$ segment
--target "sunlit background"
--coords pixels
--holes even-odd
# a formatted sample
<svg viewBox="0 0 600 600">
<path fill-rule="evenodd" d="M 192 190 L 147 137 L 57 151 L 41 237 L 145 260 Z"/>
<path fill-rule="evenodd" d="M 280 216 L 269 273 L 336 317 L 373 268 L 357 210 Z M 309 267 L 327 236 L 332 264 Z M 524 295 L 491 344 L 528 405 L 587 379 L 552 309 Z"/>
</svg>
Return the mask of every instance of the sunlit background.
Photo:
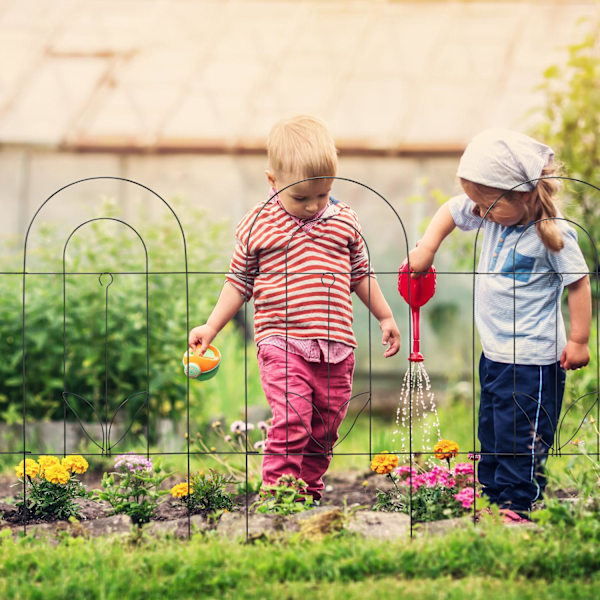
<svg viewBox="0 0 600 600">
<path fill-rule="evenodd" d="M 22 270 L 24 236 L 37 210 L 48 197 L 71 182 L 97 176 L 127 178 L 151 189 L 172 205 L 185 232 L 190 270 L 214 275 L 191 274 L 190 325 L 204 322 L 213 304 L 229 260 L 235 224 L 253 204 L 267 197 L 265 141 L 268 130 L 277 119 L 299 113 L 313 113 L 328 123 L 340 151 L 340 176 L 366 185 L 388 200 L 359 185 L 339 180 L 334 186 L 334 196 L 351 204 L 359 214 L 375 269 L 401 326 L 403 345 L 399 356 L 383 360 L 376 323 L 372 322 L 371 349 L 365 309 L 356 306 L 356 330 L 359 341 L 357 381 L 366 381 L 371 366 L 378 403 L 395 402 L 407 363 L 409 311 L 396 290 L 396 271 L 439 200 L 459 191 L 454 176 L 459 156 L 472 135 L 485 127 L 500 126 L 529 131 L 542 119 L 540 85 L 547 67 L 566 62 L 567 48 L 583 37 L 581 18 L 595 14 L 596 2 L 542 2 L 343 0 L 0 0 L 0 228 L 4 272 Z M 125 182 L 95 181 L 73 186 L 51 198 L 37 217 L 29 240 L 32 260 L 47 260 L 32 251 L 50 243 L 42 225 L 51 223 L 60 242 L 46 268 L 61 271 L 63 238 L 82 222 L 108 212 L 137 228 L 146 228 L 148 219 L 180 240 L 179 225 L 159 199 L 146 189 Z M 471 276 L 442 274 L 455 265 L 457 246 L 439 256 L 438 294 L 423 310 L 421 345 L 427 368 L 444 396 L 447 382 L 469 396 L 473 353 Z M 171 330 L 177 356 L 157 356 L 151 367 L 153 380 L 172 376 L 164 369 L 179 369 L 187 335 L 185 321 L 168 326 L 154 320 L 153 330 Z M 151 245 L 151 263 L 165 269 L 182 270 L 182 244 L 157 237 Z M 114 261 L 106 270 L 118 269 L 132 257 L 91 245 L 87 256 Z M 164 302 L 186 300 L 180 279 Z M 3 354 L 18 353 L 19 341 L 3 339 Z M 243 379 L 243 352 L 233 370 Z M 54 297 L 62 311 L 60 284 Z M 48 344 L 61 346 L 63 339 L 47 339 Z M 3 316 L 19 322 L 20 312 Z"/>
</svg>

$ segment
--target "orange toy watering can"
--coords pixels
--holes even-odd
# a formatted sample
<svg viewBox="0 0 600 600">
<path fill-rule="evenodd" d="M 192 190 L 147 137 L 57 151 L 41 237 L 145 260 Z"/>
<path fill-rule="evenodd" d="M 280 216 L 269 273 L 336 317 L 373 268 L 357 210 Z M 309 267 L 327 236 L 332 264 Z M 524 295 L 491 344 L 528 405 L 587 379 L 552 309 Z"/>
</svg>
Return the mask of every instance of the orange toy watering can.
<svg viewBox="0 0 600 600">
<path fill-rule="evenodd" d="M 183 356 L 183 364 L 185 374 L 194 379 L 205 380 L 212 378 L 217 373 L 221 359 L 221 355 L 219 351 L 215 346 L 209 345 L 203 356 L 198 353 L 196 353 L 190 348 Z M 189 361 L 188 359 L 189 352 Z"/>
</svg>

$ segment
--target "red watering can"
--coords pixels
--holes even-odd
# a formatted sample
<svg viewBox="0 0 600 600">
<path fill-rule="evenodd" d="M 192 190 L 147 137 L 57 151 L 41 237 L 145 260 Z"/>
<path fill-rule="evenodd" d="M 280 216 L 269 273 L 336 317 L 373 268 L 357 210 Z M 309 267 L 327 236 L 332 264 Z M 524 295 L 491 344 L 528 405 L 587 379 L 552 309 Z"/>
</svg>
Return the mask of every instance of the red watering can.
<svg viewBox="0 0 600 600">
<path fill-rule="evenodd" d="M 410 355 L 409 360 L 413 362 L 421 362 L 425 359 L 420 352 L 419 344 L 420 330 L 419 326 L 420 314 L 420 307 L 429 301 L 435 292 L 436 280 L 435 269 L 432 265 L 427 273 L 417 278 L 411 278 L 407 260 L 405 260 L 399 268 L 398 283 L 398 291 L 403 298 L 409 305 L 411 309 L 413 337 L 412 351 Z"/>
</svg>

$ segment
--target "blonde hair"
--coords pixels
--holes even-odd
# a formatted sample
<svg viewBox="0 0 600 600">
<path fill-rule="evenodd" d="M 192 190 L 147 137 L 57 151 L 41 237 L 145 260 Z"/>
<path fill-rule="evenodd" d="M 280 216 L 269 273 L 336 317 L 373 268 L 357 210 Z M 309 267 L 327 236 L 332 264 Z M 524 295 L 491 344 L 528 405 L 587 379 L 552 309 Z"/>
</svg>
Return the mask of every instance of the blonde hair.
<svg viewBox="0 0 600 600">
<path fill-rule="evenodd" d="M 327 127 L 321 120 L 309 115 L 299 115 L 294 117 L 280 120 L 272 128 L 267 139 L 267 150 L 269 167 L 276 175 L 287 174 L 299 176 L 304 178 L 336 175 L 338 166 L 337 151 L 334 141 Z"/>
<path fill-rule="evenodd" d="M 554 178 L 544 179 L 544 177 L 556 176 L 559 170 L 559 165 L 553 163 L 542 170 L 540 177 L 533 192 L 532 201 L 529 212 L 529 218 L 535 222 L 536 231 L 545 247 L 554 252 L 560 251 L 564 246 L 563 235 L 555 218 L 560 216 L 560 202 L 557 196 L 560 186 L 560 181 Z M 461 182 L 468 196 L 468 188 L 473 189 L 492 204 L 497 199 L 501 196 L 507 200 L 523 202 L 523 194 L 527 192 L 501 190 L 476 183 L 461 178 Z"/>
</svg>

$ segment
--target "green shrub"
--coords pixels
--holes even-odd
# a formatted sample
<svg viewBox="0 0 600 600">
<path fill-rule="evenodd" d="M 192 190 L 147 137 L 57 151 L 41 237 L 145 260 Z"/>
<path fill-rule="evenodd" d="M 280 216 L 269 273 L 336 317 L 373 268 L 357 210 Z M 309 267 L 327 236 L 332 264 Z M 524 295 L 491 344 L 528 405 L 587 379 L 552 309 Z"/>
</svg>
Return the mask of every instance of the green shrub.
<svg viewBox="0 0 600 600">
<path fill-rule="evenodd" d="M 251 506 L 259 513 L 275 513 L 284 515 L 288 515 L 305 511 L 312 507 L 313 503 L 313 497 L 307 493 L 307 485 L 305 481 L 290 474 L 279 477 L 275 485 L 263 485 L 259 498 L 260 499 Z"/>
<path fill-rule="evenodd" d="M 185 266 L 181 233 L 178 228 L 150 222 L 144 223 L 143 229 L 150 273 L 146 279 L 146 265 L 139 239 L 128 230 L 118 229 L 112 221 L 94 221 L 85 227 L 85 235 L 74 236 L 67 248 L 65 263 L 67 275 L 62 281 L 64 235 L 59 235 L 57 227 L 43 226 L 28 249 L 25 289 L 26 406 L 29 420 L 62 419 L 100 422 L 113 419 L 132 425 L 133 433 L 141 432 L 146 422 L 146 412 L 143 408 L 148 390 L 151 415 L 178 419 L 186 412 L 186 381 L 181 362 L 188 343 Z M 4 359 L 0 365 L 0 420 L 11 423 L 22 419 L 22 350 L 23 276 L 18 274 L 6 274 L 17 262 L 23 247 L 2 258 L 2 283 L 0 295 L 0 343 Z M 228 262 L 229 247 L 221 225 L 207 224 L 203 214 L 186 212 L 192 231 L 203 233 L 194 237 L 193 254 L 189 253 L 188 271 L 198 265 L 209 274 L 190 272 L 188 278 L 190 328 L 207 318 L 218 296 Z M 231 326 L 220 339 L 225 344 L 243 348 L 243 335 Z M 204 408 L 202 386 L 190 382 L 191 405 Z M 115 206 L 107 203 L 103 213 L 110 217 L 117 214 Z M 63 403 L 63 388 L 69 393 L 65 396 L 68 406 Z M 63 298 L 65 320 L 63 329 Z"/>
<path fill-rule="evenodd" d="M 229 484 L 233 483 L 234 479 L 231 475 L 219 473 L 210 468 L 208 473 L 197 473 L 191 474 L 189 483 L 178 484 L 171 489 L 171 494 L 176 498 L 193 513 L 201 511 L 232 510 L 234 506 L 234 502 L 230 494 L 225 491 L 225 487 Z"/>
<path fill-rule="evenodd" d="M 160 489 L 160 485 L 169 475 L 162 472 L 162 469 L 158 462 L 153 464 L 152 460 L 139 455 L 128 454 L 118 456 L 115 462 L 114 471 L 110 473 L 104 473 L 102 481 L 102 490 L 98 491 L 97 498 L 108 502 L 111 506 L 114 514 L 126 514 L 130 516 L 134 524 L 141 525 L 150 521 L 155 514 L 160 502 L 160 498 L 168 494 L 167 490 Z"/>
</svg>

